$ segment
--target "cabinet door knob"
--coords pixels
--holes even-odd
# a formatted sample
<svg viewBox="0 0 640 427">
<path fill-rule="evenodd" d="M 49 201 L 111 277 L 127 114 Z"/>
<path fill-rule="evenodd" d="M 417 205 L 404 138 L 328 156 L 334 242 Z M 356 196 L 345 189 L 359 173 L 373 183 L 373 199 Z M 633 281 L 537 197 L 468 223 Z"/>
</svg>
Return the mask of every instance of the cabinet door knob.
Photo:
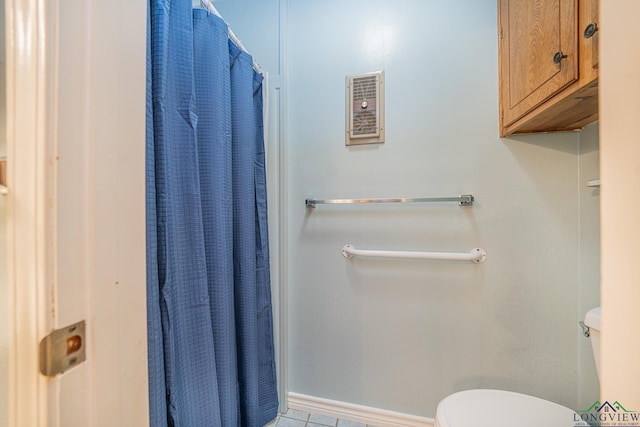
<svg viewBox="0 0 640 427">
<path fill-rule="evenodd" d="M 584 38 L 591 38 L 598 30 L 597 24 L 595 22 L 591 22 L 593 23 L 588 24 L 585 29 L 583 34 Z"/>
<path fill-rule="evenodd" d="M 553 58 L 553 60 L 554 64 L 558 64 L 560 63 L 562 59 L 568 57 L 561 51 L 557 51 L 559 52 L 556 52 Z"/>
</svg>

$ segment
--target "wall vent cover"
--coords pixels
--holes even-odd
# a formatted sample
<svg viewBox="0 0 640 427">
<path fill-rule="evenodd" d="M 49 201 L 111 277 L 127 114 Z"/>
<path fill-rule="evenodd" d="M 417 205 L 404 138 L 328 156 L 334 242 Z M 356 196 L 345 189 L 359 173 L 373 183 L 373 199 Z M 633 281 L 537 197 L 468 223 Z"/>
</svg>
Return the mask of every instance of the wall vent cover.
<svg viewBox="0 0 640 427">
<path fill-rule="evenodd" d="M 346 145 L 353 145 L 379 143 L 384 143 L 384 71 L 346 76 Z"/>
</svg>

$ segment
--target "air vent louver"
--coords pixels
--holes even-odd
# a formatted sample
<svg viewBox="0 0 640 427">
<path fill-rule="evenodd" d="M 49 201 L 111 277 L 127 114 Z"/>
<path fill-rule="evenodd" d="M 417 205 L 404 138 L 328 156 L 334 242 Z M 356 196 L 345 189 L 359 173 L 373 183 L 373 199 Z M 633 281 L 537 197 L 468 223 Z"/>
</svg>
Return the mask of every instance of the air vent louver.
<svg viewBox="0 0 640 427">
<path fill-rule="evenodd" d="M 376 100 L 376 76 L 369 76 L 371 77 L 354 78 L 353 83 L 353 94 L 354 100 L 367 99 L 372 100 Z"/>
<path fill-rule="evenodd" d="M 384 142 L 384 113 L 383 71 L 365 74 L 347 76 L 347 89 L 346 94 L 347 98 L 346 121 L 347 130 L 346 135 L 346 145 L 378 143 Z"/>
<path fill-rule="evenodd" d="M 375 135 L 377 131 L 377 119 L 376 115 L 374 111 L 360 111 L 354 112 L 353 119 L 353 134 L 358 136 L 363 135 Z"/>
</svg>

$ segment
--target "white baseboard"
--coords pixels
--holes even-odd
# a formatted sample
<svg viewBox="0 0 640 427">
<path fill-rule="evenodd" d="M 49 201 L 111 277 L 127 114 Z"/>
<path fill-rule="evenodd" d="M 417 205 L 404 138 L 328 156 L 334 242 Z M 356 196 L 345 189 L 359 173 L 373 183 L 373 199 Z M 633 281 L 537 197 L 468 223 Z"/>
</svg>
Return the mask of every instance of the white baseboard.
<svg viewBox="0 0 640 427">
<path fill-rule="evenodd" d="M 289 408 L 302 411 L 330 416 L 341 419 L 363 423 L 381 427 L 433 427 L 436 421 L 433 419 L 359 405 L 326 399 L 290 392 L 288 395 L 288 404 Z"/>
</svg>

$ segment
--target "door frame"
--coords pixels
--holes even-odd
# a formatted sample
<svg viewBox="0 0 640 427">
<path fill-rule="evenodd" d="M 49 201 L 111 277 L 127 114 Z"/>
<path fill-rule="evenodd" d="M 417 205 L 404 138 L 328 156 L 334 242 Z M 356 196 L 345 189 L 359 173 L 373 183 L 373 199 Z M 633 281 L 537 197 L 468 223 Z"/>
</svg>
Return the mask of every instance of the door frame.
<svg viewBox="0 0 640 427">
<path fill-rule="evenodd" d="M 47 159 L 51 154 L 55 142 L 48 137 L 49 121 L 47 117 L 51 78 L 48 68 L 46 26 L 48 9 L 45 0 L 17 0 L 6 2 L 7 127 L 7 200 L 9 359 L 9 425 L 26 427 L 46 425 L 50 410 L 48 406 L 54 391 L 54 383 L 39 373 L 39 340 L 54 323 L 51 299 L 47 297 L 47 291 L 53 286 L 55 261 L 53 232 L 55 216 L 55 182 L 54 169 Z"/>
<path fill-rule="evenodd" d="M 148 425 L 148 381 L 147 377 L 144 174 L 145 132 L 146 0 L 15 0 L 6 2 L 7 124 L 7 200 L 9 360 L 8 409 L 10 427 L 85 425 Z M 52 379 L 39 373 L 39 341 L 53 330 L 86 319 L 86 362 Z"/>
</svg>

